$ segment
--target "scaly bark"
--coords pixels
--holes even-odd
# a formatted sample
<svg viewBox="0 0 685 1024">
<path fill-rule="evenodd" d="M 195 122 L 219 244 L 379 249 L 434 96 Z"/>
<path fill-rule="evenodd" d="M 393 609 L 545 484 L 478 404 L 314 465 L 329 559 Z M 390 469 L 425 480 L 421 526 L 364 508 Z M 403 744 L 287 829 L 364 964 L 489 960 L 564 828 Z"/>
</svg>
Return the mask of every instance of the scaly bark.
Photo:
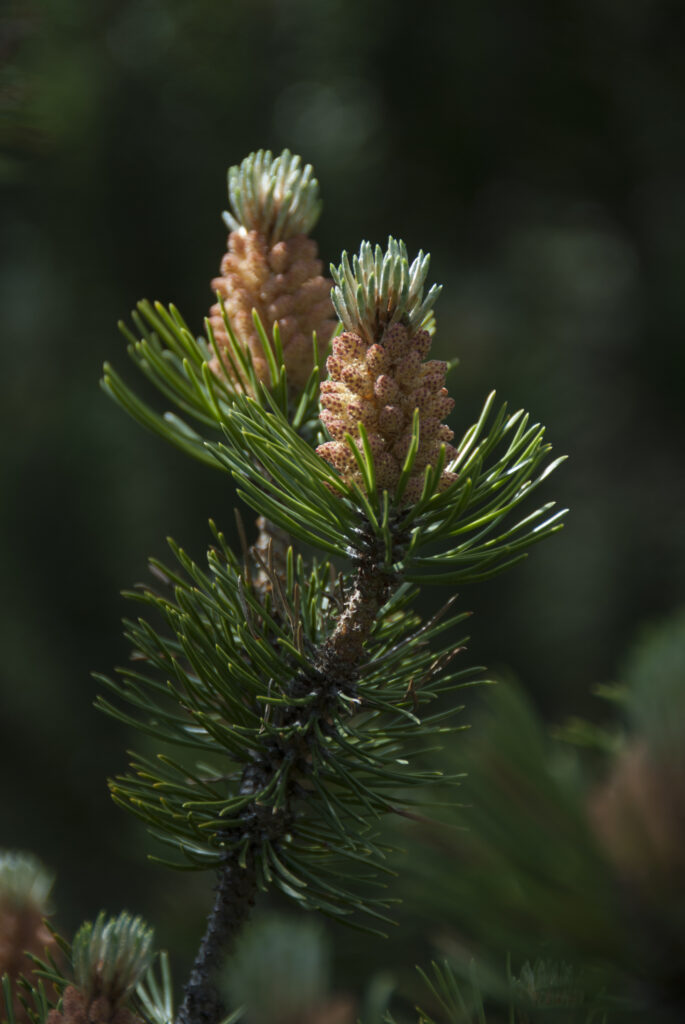
<svg viewBox="0 0 685 1024">
<path fill-rule="evenodd" d="M 208 918 L 206 930 L 198 951 L 189 979 L 184 989 L 184 997 L 176 1018 L 176 1024 L 217 1024 L 227 1013 L 216 984 L 216 975 L 237 936 L 248 917 L 255 898 L 257 888 L 253 856 L 248 852 L 244 868 L 239 864 L 237 851 L 231 851 L 227 856 L 219 872 L 214 905 Z"/>
</svg>

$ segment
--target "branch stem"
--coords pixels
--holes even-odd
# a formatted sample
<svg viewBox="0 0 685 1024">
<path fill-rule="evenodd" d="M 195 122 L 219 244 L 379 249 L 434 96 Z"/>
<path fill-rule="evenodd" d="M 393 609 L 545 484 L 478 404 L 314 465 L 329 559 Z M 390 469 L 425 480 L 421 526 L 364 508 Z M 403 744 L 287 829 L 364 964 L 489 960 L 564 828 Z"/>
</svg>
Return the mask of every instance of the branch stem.
<svg viewBox="0 0 685 1024">
<path fill-rule="evenodd" d="M 334 630 L 323 646 L 322 659 L 324 666 L 334 668 L 339 661 L 348 664 L 357 663 L 363 655 L 363 648 L 370 635 L 380 610 L 400 580 L 395 573 L 384 566 L 380 540 L 371 534 L 367 540 L 364 551 L 359 553 L 356 559 L 357 565 L 350 589 L 345 600 L 345 605 Z"/>
<path fill-rule="evenodd" d="M 216 986 L 216 976 L 242 927 L 247 919 L 254 901 L 257 889 L 253 856 L 250 851 L 244 868 L 238 862 L 238 851 L 230 851 L 219 871 L 215 900 L 189 979 L 184 988 L 184 997 L 176 1017 L 176 1024 L 216 1024 L 224 1018 L 227 1012 Z"/>
<path fill-rule="evenodd" d="M 254 849 L 251 845 L 244 867 L 239 861 L 238 848 L 226 852 L 224 864 L 220 870 L 215 902 L 189 979 L 184 990 L 184 999 L 174 1024 L 218 1024 L 227 1013 L 216 987 L 216 974 L 250 913 L 257 891 Z M 354 686 L 364 649 L 380 610 L 398 583 L 398 577 L 386 567 L 380 552 L 380 542 L 369 532 L 363 537 L 363 548 L 355 554 L 356 569 L 334 630 L 320 647 L 315 662 L 319 675 L 322 700 L 318 714 L 325 721 L 332 711 L 329 700 L 334 703 L 339 685 Z M 258 845 L 260 836 L 268 832 L 270 841 L 277 842 L 293 824 L 287 808 L 276 816 L 251 803 L 245 817 L 245 831 Z M 242 791 L 258 790 L 272 771 L 274 766 L 266 759 L 256 759 L 243 773 Z M 270 564 L 260 563 L 265 569 L 262 587 L 278 574 L 280 557 L 274 557 L 272 526 L 265 519 L 259 522 L 262 536 L 267 536 L 266 549 Z M 284 757 L 287 751 L 280 749 L 279 758 Z"/>
</svg>

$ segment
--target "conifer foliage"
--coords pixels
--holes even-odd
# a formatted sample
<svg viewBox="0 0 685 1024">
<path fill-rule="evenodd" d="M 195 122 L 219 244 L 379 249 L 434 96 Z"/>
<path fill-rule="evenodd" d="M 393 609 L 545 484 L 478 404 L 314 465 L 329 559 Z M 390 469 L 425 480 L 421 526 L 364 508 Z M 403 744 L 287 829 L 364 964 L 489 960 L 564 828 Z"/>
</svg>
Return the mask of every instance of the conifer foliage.
<svg viewBox="0 0 685 1024">
<path fill-rule="evenodd" d="M 139 817 L 168 849 L 168 863 L 217 873 L 214 906 L 176 1018 L 178 1024 L 217 1024 L 226 1014 L 214 977 L 261 891 L 276 888 L 301 905 L 381 931 L 389 919 L 382 881 L 393 862 L 377 833 L 381 816 L 405 811 L 438 773 L 421 753 L 445 740 L 456 727 L 454 701 L 436 701 L 475 679 L 455 656 L 463 649 L 465 612 L 455 610 L 451 598 L 437 616 L 424 622 L 414 608 L 421 584 L 459 584 L 488 577 L 523 558 L 530 545 L 560 528 L 551 504 L 518 510 L 554 466 L 540 426 L 487 398 L 480 418 L 457 440 L 443 421 L 454 405 L 445 388 L 446 363 L 425 360 L 431 341 L 436 285 L 423 294 L 430 259 L 422 253 L 411 263 L 403 243 L 390 239 L 386 250 L 363 243 L 359 255 L 335 268 L 332 306 L 308 236 L 319 212 L 318 186 L 311 170 L 286 151 L 278 157 L 260 151 L 229 172 L 231 241 L 204 336 L 196 337 L 175 308 L 141 303 L 126 334 L 134 362 L 174 408 L 162 413 L 144 403 L 111 367 L 105 366 L 104 389 L 139 421 L 196 458 L 232 476 L 239 497 L 262 518 L 262 543 L 234 553 L 215 524 L 205 565 L 196 563 L 173 541 L 168 563 L 154 563 L 154 584 L 130 595 L 140 615 L 126 623 L 134 659 L 114 677 L 100 677 L 105 689 L 98 706 L 164 746 L 156 757 L 135 756 L 129 772 L 111 781 L 113 800 Z M 327 359 L 328 379 L 321 379 L 333 326 L 333 305 L 344 328 Z M 288 536 L 288 544 L 277 558 L 275 537 Z"/>
</svg>

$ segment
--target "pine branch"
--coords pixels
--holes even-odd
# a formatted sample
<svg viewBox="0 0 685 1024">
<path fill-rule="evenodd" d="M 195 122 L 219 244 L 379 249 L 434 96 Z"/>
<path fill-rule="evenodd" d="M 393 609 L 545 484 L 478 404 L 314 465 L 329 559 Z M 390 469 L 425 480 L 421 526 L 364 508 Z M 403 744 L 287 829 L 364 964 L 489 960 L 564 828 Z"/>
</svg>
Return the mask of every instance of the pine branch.
<svg viewBox="0 0 685 1024">
<path fill-rule="evenodd" d="M 339 917 L 360 910 L 385 921 L 384 900 L 367 889 L 362 879 L 369 869 L 382 871 L 385 856 L 369 829 L 377 818 L 402 806 L 403 797 L 383 790 L 425 782 L 430 773 L 409 769 L 401 755 L 411 737 L 445 730 L 444 715 L 417 717 L 418 707 L 434 699 L 441 686 L 437 671 L 450 659 L 429 650 L 428 641 L 444 627 L 436 621 L 412 631 L 419 621 L 404 608 L 410 595 L 386 561 L 386 551 L 368 524 L 358 532 L 354 571 L 346 584 L 341 610 L 331 598 L 328 566 L 322 566 L 306 579 L 301 559 L 296 570 L 290 552 L 284 586 L 266 562 L 269 598 L 264 606 L 225 548 L 210 555 L 212 576 L 208 578 L 177 550 L 192 585 L 165 567 L 161 573 L 175 585 L 176 599 L 173 603 L 149 591 L 139 598 L 165 612 L 178 640 L 162 639 L 144 621 L 130 630 L 143 661 L 177 677 L 181 714 L 156 701 L 153 694 L 167 689 L 136 670 L 123 672 L 128 685 L 109 683 L 120 695 L 147 712 L 149 724 L 135 723 L 168 740 L 230 754 L 235 766 L 230 796 L 223 781 L 195 774 L 165 756 L 160 763 L 137 761 L 138 776 L 115 781 L 112 794 L 146 820 L 157 835 L 182 846 L 193 863 L 213 863 L 220 869 L 217 897 L 178 1018 L 180 1024 L 196 1020 L 214 1024 L 224 1012 L 212 979 L 215 966 L 246 917 L 257 890 L 276 884 L 293 898 Z M 361 879 L 348 889 L 335 860 L 350 859 Z M 231 651 L 229 663 L 240 675 L 223 679 L 224 652 L 216 649 L 220 630 Z M 135 722 L 101 699 L 100 707 Z M 417 684 L 410 693 L 407 678 Z"/>
<path fill-rule="evenodd" d="M 484 575 L 517 557 L 517 550 L 537 539 L 535 527 L 513 542 L 508 539 L 528 524 L 530 517 L 491 540 L 490 532 L 532 490 L 531 475 L 545 454 L 538 429 L 502 412 L 484 441 L 476 443 L 488 410 L 467 434 L 460 451 L 461 463 L 475 472 L 439 494 L 434 489 L 442 465 L 429 469 L 422 499 L 408 510 L 344 482 L 296 435 L 277 407 L 267 411 L 251 399 L 237 397 L 223 421 L 228 443 L 205 447 L 238 478 L 243 495 L 282 529 L 351 559 L 340 609 L 328 588 L 327 569 L 306 579 L 302 562 L 296 575 L 291 554 L 285 587 L 272 562 L 260 560 L 268 585 L 257 590 L 220 539 L 221 558 L 210 554 L 210 578 L 175 551 L 193 586 L 166 568 L 162 570 L 176 587 L 176 604 L 147 592 L 143 599 L 163 612 L 173 632 L 163 640 L 143 621 L 130 631 L 144 661 L 172 677 L 182 713 L 151 702 L 145 691 L 150 679 L 128 671 L 120 695 L 148 713 L 146 725 L 101 702 L 101 707 L 161 738 L 203 750 L 229 753 L 236 768 L 221 785 L 196 774 L 189 785 L 187 769 L 165 757 L 166 773 L 155 762 L 137 761 L 137 775 L 113 783 L 113 797 L 146 820 L 158 837 L 182 849 L 193 865 L 223 867 L 227 859 L 254 866 L 254 886 L 264 890 L 274 883 L 296 900 L 340 917 L 360 909 L 385 921 L 384 901 L 364 887 L 363 873 L 350 890 L 333 862 L 339 857 L 378 871 L 386 857 L 371 833 L 374 820 L 402 805 L 384 795 L 387 787 L 409 786 L 427 776 L 403 767 L 409 738 L 446 729 L 442 721 L 418 718 L 418 707 L 453 680 L 443 672 L 456 644 L 437 655 L 414 641 L 406 612 L 400 612 L 400 626 L 393 623 L 392 603 L 420 565 L 434 562 L 416 555 L 426 541 L 457 536 L 460 543 L 440 559 L 446 581 Z M 212 952 L 234 933 L 224 933 L 224 911 L 236 922 L 243 920 L 246 890 L 232 869 L 206 935 L 186 997 L 186 1014 L 223 1012 L 211 980 Z M 372 454 L 359 455 L 370 482 L 374 479 Z M 384 642 L 383 630 L 397 639 L 394 647 Z"/>
<path fill-rule="evenodd" d="M 333 302 L 346 330 L 334 343 L 319 407 L 319 333 L 325 343 L 332 332 L 331 306 L 313 242 L 304 236 L 319 215 L 318 184 L 287 150 L 277 158 L 260 151 L 229 172 L 230 236 L 204 338 L 195 339 L 175 309 L 140 304 L 129 351 L 139 368 L 197 429 L 173 412 L 162 416 L 144 404 L 108 366 L 103 386 L 138 420 L 193 456 L 230 472 L 241 496 L 260 516 L 260 538 L 239 563 L 218 532 L 204 572 L 172 543 L 179 570 L 155 565 L 174 593 L 169 597 L 146 588 L 134 597 L 163 618 L 169 631 L 162 635 L 144 618 L 127 624 L 137 661 L 105 685 L 134 709 L 133 715 L 101 698 L 100 708 L 180 750 L 179 757 L 135 758 L 131 774 L 111 782 L 113 798 L 145 821 L 155 837 L 183 854 L 190 867 L 212 867 L 219 871 L 215 902 L 176 1024 L 217 1024 L 225 1011 L 216 990 L 216 968 L 248 915 L 257 892 L 274 885 L 303 905 L 342 918 L 359 911 L 388 922 L 378 875 L 390 872 L 375 827 L 383 814 L 409 811 L 409 790 L 441 775 L 418 767 L 416 747 L 450 731 L 454 712 L 425 713 L 438 695 L 474 681 L 470 672 L 449 667 L 463 640 L 432 650 L 433 639 L 465 618 L 457 614 L 422 625 L 410 606 L 419 582 L 452 583 L 487 577 L 524 557 L 527 547 L 559 527 L 549 504 L 511 523 L 508 518 L 551 470 L 540 427 L 503 409 L 487 427 L 493 396 L 458 448 L 444 419 L 454 404 L 444 385 L 447 363 L 425 360 L 431 343 L 437 285 L 423 295 L 429 259 L 421 253 L 410 266 L 403 243 L 389 239 L 387 252 L 364 243 L 358 256 L 335 269 Z M 308 569 L 287 545 L 290 536 L 351 563 L 334 584 L 327 563 Z"/>
<path fill-rule="evenodd" d="M 288 787 L 283 806 L 277 815 L 264 813 L 257 802 L 248 806 L 243 813 L 243 836 L 249 838 L 240 857 L 235 849 L 223 856 L 214 906 L 188 982 L 184 991 L 184 1000 L 177 1015 L 176 1024 L 217 1024 L 225 1014 L 225 1007 L 217 991 L 214 976 L 250 913 L 258 889 L 255 856 L 255 848 L 268 832 L 268 843 L 277 846 L 287 830 L 293 827 L 295 816 L 290 807 L 295 787 Z M 353 695 L 357 668 L 378 613 L 399 580 L 381 569 L 383 560 L 370 535 L 370 543 L 360 555 L 350 594 L 335 630 L 312 657 L 322 677 L 318 695 L 319 715 L 308 724 L 309 736 L 326 733 L 338 687 Z M 254 761 L 242 774 L 241 793 L 267 789 L 273 776 L 273 750 L 267 759 Z M 294 763 L 300 758 L 308 736 L 295 732 L 292 744 L 282 744 L 279 754 L 282 761 Z M 286 707 L 280 717 L 281 728 L 288 729 L 300 709 Z M 273 567 L 264 565 L 263 569 L 273 588 L 279 585 Z M 297 699 L 297 685 L 294 681 L 290 696 Z M 304 756 L 312 757 L 311 748 Z"/>
</svg>

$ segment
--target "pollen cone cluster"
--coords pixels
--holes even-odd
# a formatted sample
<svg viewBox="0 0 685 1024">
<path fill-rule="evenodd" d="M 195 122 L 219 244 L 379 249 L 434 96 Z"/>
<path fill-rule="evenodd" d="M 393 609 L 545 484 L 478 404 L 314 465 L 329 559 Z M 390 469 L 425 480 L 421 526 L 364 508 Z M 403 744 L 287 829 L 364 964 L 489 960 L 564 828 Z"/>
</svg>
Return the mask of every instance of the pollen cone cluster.
<svg viewBox="0 0 685 1024">
<path fill-rule="evenodd" d="M 209 318 L 219 352 L 210 365 L 215 374 L 226 377 L 235 389 L 246 392 L 250 387 L 236 360 L 222 312 L 222 305 L 238 345 L 251 355 L 257 378 L 268 386 L 272 383 L 268 364 L 252 315 L 255 309 L 269 338 L 275 322 L 278 324 L 290 389 L 294 394 L 303 390 L 313 367 L 312 333 L 316 332 L 319 342 L 326 345 L 336 324 L 330 293 L 331 282 L 322 276 L 316 243 L 308 236 L 320 213 L 318 185 L 310 165 L 301 166 L 300 158 L 286 150 L 274 159 L 269 151 L 258 151 L 228 171 L 228 186 L 231 211 L 224 215 L 229 228 L 228 249 L 221 263 L 220 275 L 212 281 L 212 288 L 222 299 L 211 308 Z"/>
<path fill-rule="evenodd" d="M 35 965 L 28 954 L 43 957 L 48 948 L 54 949 L 55 940 L 43 920 L 47 912 L 47 901 L 52 882 L 41 865 L 30 855 L 7 853 L 0 855 L 0 977 L 6 973 L 13 982 L 22 974 L 30 979 Z M 22 1003 L 14 996 L 14 1014 L 18 1022 L 29 1021 Z"/>
<path fill-rule="evenodd" d="M 312 332 L 316 331 L 318 339 L 324 343 L 328 341 L 335 324 L 330 296 L 331 282 L 321 275 L 322 263 L 317 257 L 316 241 L 302 234 L 271 244 L 260 231 L 240 229 L 231 232 L 228 238 L 228 249 L 221 263 L 221 275 L 212 281 L 212 289 L 221 295 L 225 311 L 238 343 L 250 351 L 257 377 L 266 384 L 271 384 L 268 364 L 253 320 L 252 309 L 256 310 L 269 336 L 274 324 L 278 323 L 289 384 L 294 392 L 303 390 L 311 373 L 313 362 Z M 209 318 L 221 357 L 210 364 L 215 373 L 225 374 L 234 386 L 244 389 L 234 370 L 230 356 L 231 347 L 220 304 L 211 307 Z"/>
<path fill-rule="evenodd" d="M 139 1019 L 127 1008 L 112 1002 L 104 995 L 89 997 L 73 986 L 69 986 L 64 993 L 62 1003 L 62 1011 L 54 1010 L 50 1011 L 47 1018 L 47 1024 L 140 1024 Z"/>
<path fill-rule="evenodd" d="M 51 1010 L 46 1024 L 136 1024 L 138 1018 L 127 1008 L 127 1003 L 136 986 L 150 965 L 152 932 L 139 917 L 133 918 L 125 912 L 109 920 L 102 911 L 95 922 L 85 922 L 75 935 L 72 945 L 72 956 L 74 983 L 65 990 L 61 1010 Z"/>
<path fill-rule="evenodd" d="M 356 333 L 348 330 L 333 341 L 333 353 L 326 362 L 330 378 L 321 385 L 322 420 L 333 440 L 318 446 L 317 452 L 336 469 L 347 482 L 354 482 L 363 488 L 363 478 L 344 434 L 350 434 L 361 450 L 359 427 L 363 423 L 373 453 L 377 487 L 392 492 L 397 484 L 411 443 L 414 412 L 418 408 L 420 425 L 419 446 L 402 502 L 407 505 L 416 503 L 422 494 L 425 467 L 436 464 L 442 444 L 446 446 L 446 463 L 458 454 L 452 445 L 453 431 L 442 421 L 455 405 L 444 386 L 447 363 L 434 360 L 425 361 L 431 346 L 431 336 L 425 329 L 413 333 L 404 325 L 395 323 L 383 333 L 381 341 L 369 345 Z M 437 488 L 442 491 L 456 479 L 456 473 L 444 469 Z"/>
<path fill-rule="evenodd" d="M 670 901 L 684 900 L 685 890 L 682 879 L 685 868 L 685 789 L 682 757 L 669 764 L 660 760 L 642 739 L 635 739 L 618 755 L 613 771 L 608 780 L 595 791 L 589 805 L 590 817 L 601 844 L 624 876 L 651 889 L 661 888 L 667 892 Z"/>
<path fill-rule="evenodd" d="M 53 937 L 43 922 L 43 912 L 35 906 L 17 906 L 0 902 L 0 976 L 6 973 L 14 978 L 21 974 L 30 974 L 33 968 L 33 963 L 27 955 L 26 951 L 42 957 L 46 948 L 54 944 Z"/>
</svg>

